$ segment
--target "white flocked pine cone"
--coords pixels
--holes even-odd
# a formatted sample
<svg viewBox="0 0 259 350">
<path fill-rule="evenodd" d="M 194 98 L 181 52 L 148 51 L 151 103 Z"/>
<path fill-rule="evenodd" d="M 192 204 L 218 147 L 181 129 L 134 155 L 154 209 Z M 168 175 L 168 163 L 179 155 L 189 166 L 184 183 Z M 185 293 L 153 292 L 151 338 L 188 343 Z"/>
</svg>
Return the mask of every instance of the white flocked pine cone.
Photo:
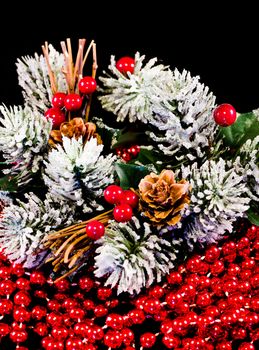
<svg viewBox="0 0 259 350">
<path fill-rule="evenodd" d="M 28 107 L 15 106 L 8 109 L 6 106 L 0 106 L 0 149 L 7 164 L 8 168 L 3 171 L 3 172 L 12 176 L 17 176 L 18 184 L 23 185 L 29 182 L 34 174 L 38 171 L 43 158 L 43 154 L 46 149 L 52 124 L 42 115 L 38 112 L 33 111 Z"/>
<path fill-rule="evenodd" d="M 49 153 L 45 163 L 45 167 L 43 177 L 45 183 L 49 189 L 50 193 L 60 198 L 71 202 L 83 207 L 84 212 L 91 212 L 94 210 L 101 210 L 104 208 L 98 203 L 98 199 L 102 197 L 104 188 L 114 181 L 114 164 L 116 157 L 111 154 L 105 157 L 101 155 L 103 149 L 103 145 L 98 145 L 96 139 L 92 138 L 84 144 L 81 138 L 77 140 L 74 138 L 70 139 L 63 136 L 63 146 L 59 145 Z"/>
</svg>

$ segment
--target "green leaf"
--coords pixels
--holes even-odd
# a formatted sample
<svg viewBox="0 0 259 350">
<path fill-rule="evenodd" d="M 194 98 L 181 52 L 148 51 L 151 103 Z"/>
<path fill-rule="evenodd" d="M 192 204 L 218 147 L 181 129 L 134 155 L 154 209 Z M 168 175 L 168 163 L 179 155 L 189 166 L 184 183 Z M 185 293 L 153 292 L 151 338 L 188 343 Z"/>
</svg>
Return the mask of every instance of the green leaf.
<svg viewBox="0 0 259 350">
<path fill-rule="evenodd" d="M 251 208 L 250 208 L 247 213 L 248 218 L 251 223 L 257 226 L 259 226 L 259 216 L 258 211 L 255 211 Z"/>
<path fill-rule="evenodd" d="M 0 190 L 11 192 L 16 192 L 18 188 L 17 182 L 12 178 L 9 177 L 11 176 L 5 176 L 1 178 L 0 179 Z"/>
<path fill-rule="evenodd" d="M 133 164 L 117 163 L 115 167 L 115 169 L 118 175 L 120 182 L 120 186 L 124 189 L 133 188 L 137 188 L 140 181 L 143 178 L 151 172 L 144 166 L 136 165 Z"/>
<path fill-rule="evenodd" d="M 253 140 L 259 133 L 259 121 L 255 114 L 252 112 L 250 113 L 240 114 L 237 118 L 236 122 L 232 125 L 228 127 L 220 127 L 220 136 L 222 136 L 225 144 L 235 149 L 239 148 L 249 139 Z"/>
<path fill-rule="evenodd" d="M 137 144 L 143 144 L 143 142 L 146 138 L 146 134 L 144 132 L 140 132 L 128 131 L 126 132 L 121 132 L 117 140 L 116 144 L 113 145 L 113 148 L 122 148 L 123 146 Z"/>
</svg>

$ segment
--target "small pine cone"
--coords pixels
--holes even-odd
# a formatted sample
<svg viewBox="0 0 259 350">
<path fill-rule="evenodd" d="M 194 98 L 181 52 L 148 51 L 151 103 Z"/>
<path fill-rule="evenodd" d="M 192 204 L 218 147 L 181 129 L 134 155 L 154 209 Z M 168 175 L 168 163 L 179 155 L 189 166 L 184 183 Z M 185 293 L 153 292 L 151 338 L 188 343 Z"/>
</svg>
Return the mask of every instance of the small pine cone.
<svg viewBox="0 0 259 350">
<path fill-rule="evenodd" d="M 182 180 L 176 184 L 174 173 L 170 170 L 163 170 L 160 175 L 152 173 L 148 175 L 140 181 L 139 187 L 140 201 L 140 209 L 147 218 L 153 223 L 161 226 L 168 225 L 176 225 L 181 219 L 183 209 L 188 205 L 190 201 L 188 193 L 190 185 L 186 180 Z"/>
</svg>

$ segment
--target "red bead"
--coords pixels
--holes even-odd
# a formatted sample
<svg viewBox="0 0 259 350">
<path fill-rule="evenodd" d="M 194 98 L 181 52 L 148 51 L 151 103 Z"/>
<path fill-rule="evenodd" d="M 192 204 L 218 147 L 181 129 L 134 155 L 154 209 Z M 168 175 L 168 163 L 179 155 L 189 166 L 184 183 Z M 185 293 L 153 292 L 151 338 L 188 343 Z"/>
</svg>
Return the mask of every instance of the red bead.
<svg viewBox="0 0 259 350">
<path fill-rule="evenodd" d="M 89 341 L 94 343 L 95 342 L 99 340 L 103 339 L 104 335 L 104 333 L 102 327 L 95 325 L 92 328 L 92 334 L 90 339 L 89 340 Z"/>
<path fill-rule="evenodd" d="M 174 285 L 178 285 L 182 283 L 182 277 L 180 273 L 178 272 L 172 271 L 174 272 L 171 272 L 168 276 L 167 274 L 167 279 L 168 283 Z"/>
<path fill-rule="evenodd" d="M 227 270 L 228 275 L 232 276 L 236 276 L 240 273 L 241 269 L 238 264 L 232 264 L 234 263 L 230 264 Z"/>
<path fill-rule="evenodd" d="M 211 282 L 210 278 L 209 278 L 205 276 L 200 276 L 199 279 L 198 289 L 201 290 L 207 289 L 211 286 Z"/>
<path fill-rule="evenodd" d="M 236 246 L 235 242 L 231 241 L 229 242 L 224 243 L 222 247 L 222 251 L 223 255 L 228 256 L 226 255 L 231 255 L 236 253 Z"/>
<path fill-rule="evenodd" d="M 3 337 L 9 334 L 11 330 L 11 328 L 8 324 L 4 323 L 0 323 L 0 340 L 2 336 Z"/>
<path fill-rule="evenodd" d="M 10 314 L 12 312 L 13 308 L 13 304 L 11 300 L 7 299 L 0 299 L 0 313 L 1 317 L 3 315 Z"/>
<path fill-rule="evenodd" d="M 148 314 L 155 314 L 159 312 L 161 307 L 159 299 L 155 298 L 149 298 L 145 301 L 144 306 L 144 311 Z"/>
<path fill-rule="evenodd" d="M 95 79 L 90 76 L 86 76 L 81 79 L 80 80 L 78 85 L 80 93 L 85 94 L 91 94 L 96 91 L 97 86 L 96 81 Z"/>
<path fill-rule="evenodd" d="M 242 343 L 238 348 L 238 350 L 254 350 L 256 349 L 253 344 L 246 342 Z"/>
<path fill-rule="evenodd" d="M 169 349 L 173 349 L 179 346 L 180 344 L 180 339 L 177 337 L 171 334 L 168 334 L 164 335 L 164 336 L 162 340 L 163 344 Z"/>
<path fill-rule="evenodd" d="M 227 326 L 228 326 L 236 322 L 237 320 L 237 318 L 236 314 L 231 313 L 230 311 L 227 311 L 223 313 L 220 318 L 222 325 Z"/>
<path fill-rule="evenodd" d="M 175 312 L 180 315 L 182 314 L 186 314 L 189 310 L 189 308 L 190 308 L 188 303 L 180 301 L 180 302 L 177 303 L 175 308 Z"/>
<path fill-rule="evenodd" d="M 69 333 L 67 329 L 63 326 L 54 326 L 52 329 L 51 334 L 53 337 L 54 338 L 58 340 L 64 340 L 68 337 Z"/>
<path fill-rule="evenodd" d="M 123 191 L 121 187 L 116 185 L 109 185 L 104 191 L 104 197 L 107 202 L 111 204 L 118 204 L 122 200 L 124 195 L 123 196 Z"/>
<path fill-rule="evenodd" d="M 256 274 L 252 276 L 250 281 L 253 288 L 255 289 L 259 288 L 259 273 Z"/>
<path fill-rule="evenodd" d="M 5 295 L 3 296 L 10 295 L 15 291 L 16 287 L 15 283 L 10 280 L 3 280 L 0 284 L 0 295 Z"/>
<path fill-rule="evenodd" d="M 47 306 L 49 310 L 54 311 L 58 311 L 60 308 L 61 307 L 58 301 L 54 299 L 52 299 L 48 301 Z"/>
<path fill-rule="evenodd" d="M 121 330 L 122 340 L 125 345 L 129 345 L 133 343 L 134 339 L 134 334 L 132 330 L 128 328 L 124 328 Z"/>
<path fill-rule="evenodd" d="M 171 333 L 173 329 L 172 326 L 172 320 L 168 319 L 164 320 L 161 324 L 160 329 L 161 333 L 166 334 L 167 334 Z"/>
<path fill-rule="evenodd" d="M 93 280 L 88 277 L 83 277 L 79 279 L 79 287 L 86 292 L 88 292 L 93 288 L 94 284 Z"/>
<path fill-rule="evenodd" d="M 91 344 L 85 344 L 83 350 L 96 350 L 97 348 Z"/>
<path fill-rule="evenodd" d="M 156 286 L 152 287 L 149 291 L 150 296 L 152 296 L 155 298 L 158 298 L 159 299 L 163 297 L 164 293 L 164 289 L 160 286 Z"/>
<path fill-rule="evenodd" d="M 213 245 L 208 248 L 207 249 L 205 253 L 205 260 L 210 263 L 214 262 L 215 261 L 219 258 L 220 254 L 220 251 L 218 247 L 214 245 Z"/>
<path fill-rule="evenodd" d="M 69 290 L 70 286 L 70 285 L 69 281 L 65 279 L 60 279 L 62 280 L 59 280 L 54 283 L 54 287 L 60 292 L 65 292 L 65 291 Z"/>
<path fill-rule="evenodd" d="M 84 308 L 86 311 L 91 310 L 93 310 L 95 306 L 93 301 L 89 299 L 87 299 L 83 301 Z"/>
<path fill-rule="evenodd" d="M 205 307 L 211 304 L 212 302 L 210 295 L 208 292 L 203 292 L 198 294 L 196 299 L 196 303 L 198 307 Z"/>
<path fill-rule="evenodd" d="M 225 103 L 220 105 L 214 110 L 214 114 L 213 114 L 215 122 L 219 125 L 224 127 L 232 125 L 236 120 L 237 116 L 236 117 L 236 112 L 235 108 L 232 105 Z"/>
<path fill-rule="evenodd" d="M 254 269 L 256 264 L 254 259 L 250 258 L 250 259 L 248 258 L 244 260 L 241 264 L 241 268 L 245 270 L 247 269 L 250 270 Z"/>
<path fill-rule="evenodd" d="M 232 293 L 238 290 L 239 286 L 238 282 L 236 282 L 236 281 L 232 279 L 233 280 L 228 280 L 224 281 L 223 286 L 223 291 L 228 293 Z"/>
<path fill-rule="evenodd" d="M 119 300 L 117 299 L 112 299 L 114 300 L 106 301 L 105 306 L 109 307 L 111 309 L 117 307 L 119 304 Z"/>
<path fill-rule="evenodd" d="M 66 95 L 66 94 L 62 92 L 58 92 L 54 94 L 52 100 L 52 106 L 58 108 L 63 108 L 64 106 L 64 102 Z"/>
<path fill-rule="evenodd" d="M 216 350 L 232 350 L 232 347 L 231 342 L 227 341 L 223 341 L 225 342 L 222 342 L 216 345 Z"/>
<path fill-rule="evenodd" d="M 121 58 L 116 62 L 116 67 L 120 73 L 125 74 L 129 73 L 128 72 L 132 74 L 134 73 L 135 64 L 135 60 L 131 57 L 126 56 Z"/>
<path fill-rule="evenodd" d="M 37 319 L 35 320 L 40 320 L 46 316 L 47 312 L 46 308 L 42 306 L 38 305 L 34 307 L 31 312 L 32 318 Z"/>
<path fill-rule="evenodd" d="M 127 149 L 127 151 L 131 156 L 135 158 L 139 154 L 140 150 L 141 150 L 139 145 L 135 145 L 131 146 L 131 147 Z"/>
<path fill-rule="evenodd" d="M 75 300 L 71 298 L 66 298 L 62 304 L 62 307 L 68 311 L 78 306 L 78 302 Z"/>
<path fill-rule="evenodd" d="M 215 323 L 210 326 L 208 332 L 209 336 L 212 337 L 213 340 L 217 340 L 222 339 L 226 336 L 227 332 L 224 330 L 220 324 Z"/>
<path fill-rule="evenodd" d="M 107 315 L 108 311 L 108 309 L 102 305 L 99 305 L 95 307 L 94 310 L 93 310 L 96 317 L 103 317 Z"/>
<path fill-rule="evenodd" d="M 11 271 L 10 267 L 5 266 L 1 266 L 0 269 L 0 279 L 6 279 L 10 278 Z"/>
<path fill-rule="evenodd" d="M 183 317 L 178 317 L 174 319 L 172 324 L 173 330 L 176 334 L 183 335 L 185 335 L 187 330 L 187 328 L 189 324 L 188 320 Z"/>
<path fill-rule="evenodd" d="M 83 350 L 84 348 L 84 344 L 80 338 L 75 337 L 71 337 L 67 339 L 66 344 L 66 350 Z"/>
<path fill-rule="evenodd" d="M 194 285 L 188 284 L 186 284 L 181 287 L 181 291 L 183 300 L 187 301 L 191 300 L 195 297 L 196 293 L 196 290 Z"/>
<path fill-rule="evenodd" d="M 69 315 L 71 319 L 80 320 L 82 320 L 83 319 L 85 315 L 85 311 L 81 308 L 77 307 L 78 308 L 71 308 L 69 312 Z"/>
<path fill-rule="evenodd" d="M 127 204 L 120 204 L 122 205 L 118 205 L 114 208 L 113 213 L 114 219 L 118 222 L 126 222 L 130 220 L 131 220 L 133 213 L 131 206 Z"/>
<path fill-rule="evenodd" d="M 30 281 L 25 278 L 21 277 L 17 279 L 16 282 L 16 287 L 21 290 L 30 290 Z"/>
<path fill-rule="evenodd" d="M 101 238 L 104 234 L 105 232 L 105 228 L 104 224 L 99 221 L 95 220 L 92 220 L 86 224 L 86 234 L 90 239 L 97 240 Z"/>
<path fill-rule="evenodd" d="M 127 204 L 131 206 L 132 208 L 136 208 L 138 206 L 139 198 L 137 195 L 137 194 L 130 190 L 125 190 L 123 193 L 123 197 L 120 202 L 120 204 Z"/>
<path fill-rule="evenodd" d="M 31 314 L 25 307 L 21 306 L 17 306 L 19 307 L 15 307 L 13 313 L 13 318 L 18 322 L 27 322 L 29 321 L 31 317 Z"/>
<path fill-rule="evenodd" d="M 111 314 L 107 316 L 106 320 L 106 324 L 107 326 L 117 330 L 119 330 L 123 328 L 123 317 L 121 315 L 117 314 Z"/>
<path fill-rule="evenodd" d="M 130 311 L 128 315 L 130 320 L 131 320 L 133 324 L 141 324 L 143 323 L 145 319 L 145 315 L 143 311 L 141 310 L 133 309 L 135 310 Z"/>
<path fill-rule="evenodd" d="M 62 315 L 56 312 L 52 312 L 48 314 L 46 318 L 47 321 L 50 325 L 55 326 L 62 325 L 63 321 L 63 319 Z"/>
<path fill-rule="evenodd" d="M 97 296 L 99 300 L 107 300 L 112 294 L 112 290 L 111 288 L 101 287 L 99 288 L 98 288 L 97 292 Z"/>
<path fill-rule="evenodd" d="M 47 298 L 47 292 L 46 292 L 42 290 L 37 290 L 34 292 L 34 296 L 38 298 L 45 299 Z"/>
<path fill-rule="evenodd" d="M 26 341 L 28 337 L 28 335 L 26 331 L 24 330 L 13 330 L 10 334 L 10 339 L 15 343 L 21 343 Z"/>
<path fill-rule="evenodd" d="M 142 347 L 147 348 L 152 348 L 154 345 L 156 341 L 156 337 L 155 334 L 154 334 L 150 332 L 147 332 L 143 334 L 140 338 L 140 343 Z"/>
<path fill-rule="evenodd" d="M 49 333 L 48 328 L 46 324 L 42 322 L 40 322 L 36 324 L 33 329 L 39 336 L 43 337 L 47 335 Z"/>
<path fill-rule="evenodd" d="M 199 270 L 201 262 L 201 257 L 199 256 L 195 256 L 193 257 L 188 259 L 187 263 L 186 264 L 186 269 L 192 273 L 197 273 Z"/>
<path fill-rule="evenodd" d="M 220 260 L 216 261 L 213 265 L 210 266 L 210 270 L 212 275 L 218 275 L 224 271 L 224 263 L 221 261 Z"/>
<path fill-rule="evenodd" d="M 59 108 L 53 107 L 49 109 L 45 112 L 45 117 L 48 119 L 52 121 L 52 128 L 54 129 L 58 129 L 62 123 L 66 121 L 66 119 L 65 115 Z"/>
<path fill-rule="evenodd" d="M 114 330 L 110 330 L 105 334 L 104 339 L 104 343 L 107 347 L 114 348 L 118 348 L 121 346 L 123 339 L 122 334 L 118 331 Z"/>
<path fill-rule="evenodd" d="M 17 292 L 14 296 L 14 303 L 17 305 L 22 305 L 27 306 L 31 303 L 31 299 L 30 295 L 26 292 L 22 291 Z"/>
<path fill-rule="evenodd" d="M 247 331 L 243 328 L 237 328 L 235 327 L 231 332 L 232 337 L 234 340 L 241 339 L 245 339 L 247 336 Z"/>
<path fill-rule="evenodd" d="M 165 300 L 168 306 L 173 309 L 176 307 L 177 303 L 181 302 L 183 299 L 183 297 L 181 293 L 177 292 L 171 292 L 166 295 L 166 300 Z"/>
<path fill-rule="evenodd" d="M 82 99 L 80 95 L 75 93 L 70 93 L 72 94 L 69 94 L 65 97 L 64 102 L 65 108 L 69 111 L 76 111 L 80 109 L 82 105 Z"/>
<path fill-rule="evenodd" d="M 30 277 L 30 281 L 32 284 L 36 284 L 43 285 L 46 283 L 46 279 L 43 273 L 39 271 L 35 271 L 31 273 Z"/>
<path fill-rule="evenodd" d="M 250 292 L 251 290 L 251 286 L 249 282 L 247 281 L 243 282 L 239 282 L 238 287 L 239 291 L 244 294 L 246 294 Z"/>
<path fill-rule="evenodd" d="M 252 309 L 256 312 L 259 312 L 259 296 L 257 297 L 252 297 L 251 300 L 250 304 Z"/>
</svg>

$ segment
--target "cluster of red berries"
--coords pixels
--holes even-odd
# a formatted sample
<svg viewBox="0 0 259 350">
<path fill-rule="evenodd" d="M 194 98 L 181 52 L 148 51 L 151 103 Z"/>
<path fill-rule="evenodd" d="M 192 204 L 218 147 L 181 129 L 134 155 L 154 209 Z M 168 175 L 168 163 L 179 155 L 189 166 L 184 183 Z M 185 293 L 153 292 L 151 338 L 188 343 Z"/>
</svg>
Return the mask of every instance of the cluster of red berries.
<svg viewBox="0 0 259 350">
<path fill-rule="evenodd" d="M 58 92 L 53 95 L 52 102 L 52 107 L 45 112 L 46 117 L 52 120 L 53 129 L 59 128 L 62 123 L 66 121 L 65 110 L 71 112 L 78 111 L 82 107 L 84 96 L 89 95 L 96 91 L 97 85 L 95 79 L 90 76 L 84 76 L 79 82 L 78 86 L 80 94 L 75 93 L 71 93 L 67 94 L 62 92 Z"/>
<path fill-rule="evenodd" d="M 118 222 L 125 222 L 129 221 L 132 217 L 133 213 L 133 209 L 137 207 L 139 199 L 136 193 L 130 190 L 123 190 L 120 186 L 114 185 L 109 185 L 104 191 L 104 197 L 107 202 L 113 205 L 115 205 L 113 212 L 114 219 Z"/>
<path fill-rule="evenodd" d="M 139 145 L 132 145 L 131 147 L 127 148 L 117 148 L 116 150 L 116 154 L 120 157 L 125 161 L 128 162 L 134 158 L 136 158 L 140 151 L 141 150 Z"/>
</svg>

